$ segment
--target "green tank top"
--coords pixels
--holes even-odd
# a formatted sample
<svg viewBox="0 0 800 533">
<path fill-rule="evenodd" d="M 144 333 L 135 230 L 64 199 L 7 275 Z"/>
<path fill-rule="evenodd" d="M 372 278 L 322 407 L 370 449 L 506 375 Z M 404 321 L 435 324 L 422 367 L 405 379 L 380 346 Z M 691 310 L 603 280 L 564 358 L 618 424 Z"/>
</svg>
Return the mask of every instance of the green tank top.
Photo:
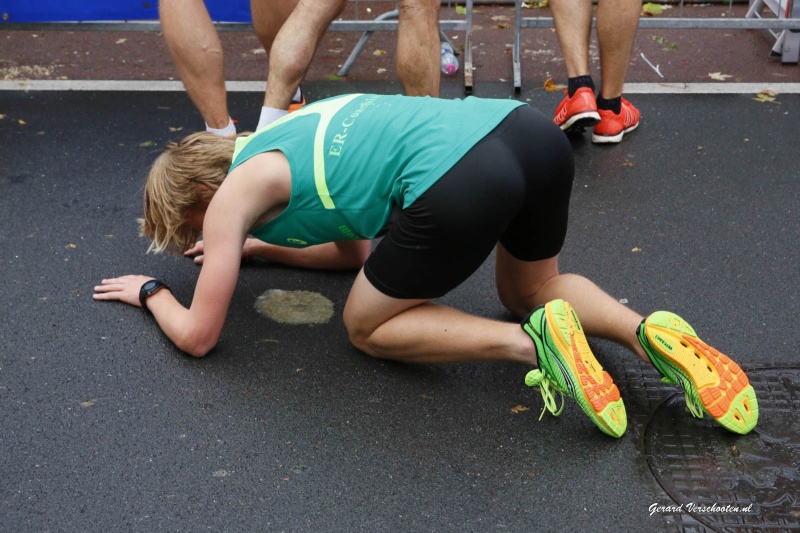
<svg viewBox="0 0 800 533">
<path fill-rule="evenodd" d="M 288 206 L 278 217 L 250 232 L 253 236 L 265 242 L 283 246 L 298 247 L 343 240 L 373 238 L 384 228 L 394 207 L 408 207 L 509 114 L 514 108 L 526 104 L 510 100 L 484 100 L 473 97 L 457 100 L 412 97 L 353 94 L 326 99 L 304 107 L 286 116 L 255 134 L 237 139 L 231 170 L 257 154 L 278 150 L 287 157 L 291 170 L 292 192 Z"/>
</svg>

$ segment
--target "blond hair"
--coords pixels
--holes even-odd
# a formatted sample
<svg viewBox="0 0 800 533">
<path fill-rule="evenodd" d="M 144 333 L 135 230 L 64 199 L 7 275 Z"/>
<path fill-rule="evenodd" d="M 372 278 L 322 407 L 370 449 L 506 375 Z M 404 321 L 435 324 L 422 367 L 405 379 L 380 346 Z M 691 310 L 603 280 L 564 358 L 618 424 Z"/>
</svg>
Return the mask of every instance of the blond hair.
<svg viewBox="0 0 800 533">
<path fill-rule="evenodd" d="M 141 236 L 149 237 L 152 241 L 148 250 L 158 253 L 164 251 L 179 253 L 193 246 L 200 235 L 200 231 L 189 228 L 186 224 L 190 209 L 202 206 L 208 203 L 225 178 L 231 165 L 235 142 L 233 138 L 224 138 L 208 132 L 199 132 L 188 136 L 177 142 L 171 142 L 166 145 L 164 151 L 154 162 L 148 176 L 143 195 L 143 218 L 139 220 Z"/>
</svg>

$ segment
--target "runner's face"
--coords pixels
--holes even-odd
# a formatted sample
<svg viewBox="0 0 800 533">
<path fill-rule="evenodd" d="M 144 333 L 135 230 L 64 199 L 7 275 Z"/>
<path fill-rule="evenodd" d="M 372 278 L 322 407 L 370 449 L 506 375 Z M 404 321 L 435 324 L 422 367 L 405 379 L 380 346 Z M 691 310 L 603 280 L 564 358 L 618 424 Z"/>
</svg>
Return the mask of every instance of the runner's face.
<svg viewBox="0 0 800 533">
<path fill-rule="evenodd" d="M 207 204 L 195 206 L 189 209 L 187 215 L 185 225 L 192 230 L 200 232 L 203 228 L 203 223 L 207 208 Z"/>
</svg>

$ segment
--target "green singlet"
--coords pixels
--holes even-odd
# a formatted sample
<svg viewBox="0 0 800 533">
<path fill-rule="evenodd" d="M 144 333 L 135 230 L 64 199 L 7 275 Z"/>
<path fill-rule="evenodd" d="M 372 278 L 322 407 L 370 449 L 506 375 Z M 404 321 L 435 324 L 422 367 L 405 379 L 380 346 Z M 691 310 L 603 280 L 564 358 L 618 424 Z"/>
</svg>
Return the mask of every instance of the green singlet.
<svg viewBox="0 0 800 533">
<path fill-rule="evenodd" d="M 524 103 L 510 100 L 484 100 L 473 97 L 457 100 L 416 97 L 353 94 L 323 100 L 295 111 L 253 135 L 237 139 L 231 170 L 255 155 L 269 151 L 280 151 L 288 158 L 292 177 L 292 194 L 288 206 L 278 217 L 252 231 L 253 236 L 265 242 L 283 246 L 298 247 L 343 240 L 373 238 L 385 227 L 394 206 L 408 207 L 512 111 Z"/>
</svg>

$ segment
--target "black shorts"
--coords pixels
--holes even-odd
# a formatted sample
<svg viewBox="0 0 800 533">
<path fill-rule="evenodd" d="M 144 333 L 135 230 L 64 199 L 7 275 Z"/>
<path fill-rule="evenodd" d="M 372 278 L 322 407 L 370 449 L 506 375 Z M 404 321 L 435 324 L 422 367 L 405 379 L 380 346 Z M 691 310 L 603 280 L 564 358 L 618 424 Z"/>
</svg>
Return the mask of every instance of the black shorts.
<svg viewBox="0 0 800 533">
<path fill-rule="evenodd" d="M 440 179 L 410 206 L 401 211 L 364 265 L 365 276 L 380 292 L 395 298 L 431 299 L 442 296 L 463 282 L 478 269 L 499 241 L 516 258 L 527 262 L 557 256 L 564 242 L 567 226 L 569 201 L 574 172 L 574 162 L 571 147 L 564 133 L 541 113 L 526 105 L 516 109 L 474 147 Z"/>
</svg>

